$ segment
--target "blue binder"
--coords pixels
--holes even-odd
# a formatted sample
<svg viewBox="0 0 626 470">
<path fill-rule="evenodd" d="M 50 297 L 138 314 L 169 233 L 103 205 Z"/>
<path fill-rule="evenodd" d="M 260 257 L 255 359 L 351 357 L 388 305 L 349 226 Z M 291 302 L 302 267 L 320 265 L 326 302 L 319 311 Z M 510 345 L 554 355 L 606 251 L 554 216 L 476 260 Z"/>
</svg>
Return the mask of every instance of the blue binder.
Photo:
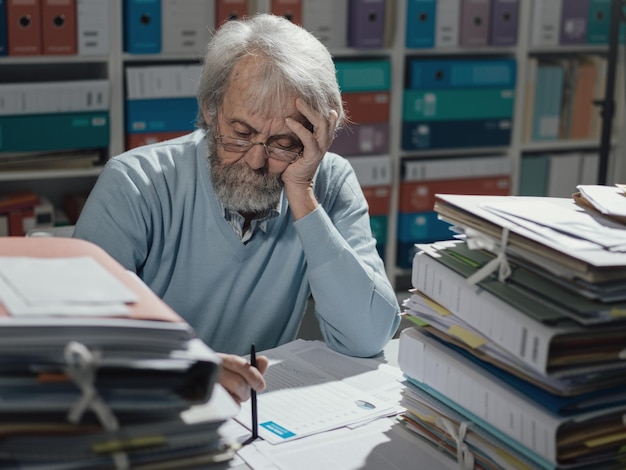
<svg viewBox="0 0 626 470">
<path fill-rule="evenodd" d="M 491 147 L 508 146 L 510 142 L 512 124 L 511 119 L 478 119 L 474 120 L 461 120 L 418 122 L 402 122 L 402 149 L 407 151 L 468 147 Z"/>
<path fill-rule="evenodd" d="M 437 212 L 431 211 L 426 212 L 398 213 L 398 241 L 402 242 L 417 243 L 427 243 L 452 238 L 453 234 L 450 230 L 451 224 L 439 219 Z"/>
<path fill-rule="evenodd" d="M 437 59 L 407 58 L 407 76 L 405 88 L 424 89 L 458 87 L 469 87 L 514 88 L 516 81 L 516 61 L 512 58 L 466 59 Z"/>
<path fill-rule="evenodd" d="M 124 23 L 124 51 L 133 54 L 157 54 L 161 52 L 161 35 L 162 23 L 161 0 L 124 0 L 123 9 Z"/>
<path fill-rule="evenodd" d="M 436 15 L 436 0 L 408 0 L 407 4 L 406 27 L 406 36 L 405 40 L 407 48 L 433 48 L 435 43 Z"/>
<path fill-rule="evenodd" d="M 190 131 L 195 129 L 195 120 L 197 116 L 197 101 L 195 97 L 190 97 L 186 98 L 169 98 L 126 100 L 126 124 L 125 128 L 128 133 L 164 131 Z"/>
<path fill-rule="evenodd" d="M 7 19 L 6 4 L 6 0 L 0 0 L 0 56 L 8 55 L 8 46 Z"/>
</svg>

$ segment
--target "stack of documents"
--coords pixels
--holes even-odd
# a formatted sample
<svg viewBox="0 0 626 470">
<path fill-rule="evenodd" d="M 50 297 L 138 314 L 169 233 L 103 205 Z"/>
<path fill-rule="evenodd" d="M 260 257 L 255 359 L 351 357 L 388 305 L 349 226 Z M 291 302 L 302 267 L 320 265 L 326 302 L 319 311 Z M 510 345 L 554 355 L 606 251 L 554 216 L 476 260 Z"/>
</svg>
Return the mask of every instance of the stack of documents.
<svg viewBox="0 0 626 470">
<path fill-rule="evenodd" d="M 412 267 L 412 295 L 404 303 L 405 314 L 416 325 L 401 332 L 399 364 L 406 377 L 404 424 L 423 438 L 447 451 L 457 460 L 504 468 L 620 468 L 626 455 L 623 417 L 626 412 L 626 252 L 626 225 L 582 207 L 570 199 L 520 197 L 437 195 L 436 210 L 459 234 L 458 240 L 419 245 Z"/>
<path fill-rule="evenodd" d="M 219 372 L 220 358 L 194 334 L 193 329 L 159 299 L 133 274 L 126 271 L 101 250 L 88 242 L 66 238 L 9 238 L 0 239 L 0 422 L 0 468 L 47 469 L 156 468 L 185 468 L 190 465 L 206 465 L 231 458 L 237 445 L 223 438 L 219 429 L 226 418 L 215 418 L 208 414 L 192 420 L 185 417 L 189 410 L 209 402 Z"/>
</svg>

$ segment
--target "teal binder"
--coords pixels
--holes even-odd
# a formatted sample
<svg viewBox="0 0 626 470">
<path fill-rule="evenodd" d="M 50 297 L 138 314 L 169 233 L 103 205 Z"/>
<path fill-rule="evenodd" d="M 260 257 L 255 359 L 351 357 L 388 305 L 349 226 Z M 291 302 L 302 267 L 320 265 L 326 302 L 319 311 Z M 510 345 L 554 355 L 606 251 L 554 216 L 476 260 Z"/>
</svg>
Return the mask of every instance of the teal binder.
<svg viewBox="0 0 626 470">
<path fill-rule="evenodd" d="M 425 121 L 454 120 L 498 118 L 511 118 L 513 114 L 514 99 L 515 91 L 509 88 L 475 88 L 473 89 L 441 89 L 425 90 L 405 89 L 403 97 L 403 120 L 412 122 Z"/>
<path fill-rule="evenodd" d="M 611 0 L 589 0 L 589 10 L 587 24 L 587 38 L 586 42 L 589 44 L 608 44 L 609 38 L 610 26 Z"/>
<path fill-rule="evenodd" d="M 519 191 L 519 196 L 538 196 L 543 197 L 547 196 L 550 166 L 550 155 L 546 154 L 537 154 L 533 155 L 522 155 L 520 172 Z"/>
<path fill-rule="evenodd" d="M 564 70 L 559 64 L 553 63 L 540 63 L 537 69 L 536 84 L 536 88 L 532 129 L 532 141 L 544 141 L 557 140 L 559 133 L 559 129 L 564 81 Z"/>
<path fill-rule="evenodd" d="M 391 86 L 391 65 L 389 60 L 336 60 L 335 63 L 338 83 L 342 92 L 384 91 L 390 90 Z"/>
<path fill-rule="evenodd" d="M 0 116 L 0 152 L 22 152 L 104 148 L 109 146 L 110 130 L 109 113 L 105 111 L 98 111 L 94 112 L 87 112 L 23 115 Z"/>
</svg>

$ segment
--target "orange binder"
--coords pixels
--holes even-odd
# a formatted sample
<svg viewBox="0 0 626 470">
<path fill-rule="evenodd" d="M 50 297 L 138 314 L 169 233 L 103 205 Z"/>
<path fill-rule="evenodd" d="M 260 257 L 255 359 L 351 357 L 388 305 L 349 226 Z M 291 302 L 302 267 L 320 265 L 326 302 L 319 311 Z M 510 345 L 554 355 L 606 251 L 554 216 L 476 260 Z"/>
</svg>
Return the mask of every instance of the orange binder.
<svg viewBox="0 0 626 470">
<path fill-rule="evenodd" d="M 42 0 L 42 6 L 41 13 L 42 21 L 42 48 L 43 54 L 56 55 L 71 55 L 77 53 L 77 32 L 76 9 L 76 0 Z"/>
<path fill-rule="evenodd" d="M 391 192 L 391 185 L 383 185 L 379 186 L 362 187 L 362 190 L 369 207 L 369 215 L 373 216 L 388 215 L 390 210 Z"/>
<path fill-rule="evenodd" d="M 41 0 L 7 0 L 6 7 L 7 18 L 8 50 L 8 55 L 40 55 L 42 52 L 41 11 Z"/>
<path fill-rule="evenodd" d="M 594 62 L 581 60 L 576 70 L 576 79 L 574 89 L 573 101 L 571 110 L 569 135 L 567 137 L 573 139 L 586 139 L 592 137 L 592 118 L 595 111 L 594 98 L 593 93 L 594 93 L 596 78 L 596 68 Z"/>
<path fill-rule="evenodd" d="M 374 92 L 349 92 L 341 94 L 344 102 L 344 106 L 351 121 L 357 124 L 389 122 L 391 97 L 390 92 L 384 91 L 378 91 Z"/>
<path fill-rule="evenodd" d="M 127 150 L 141 146 L 176 138 L 189 133 L 189 131 L 164 131 L 162 132 L 131 133 L 126 133 L 126 148 Z"/>
<path fill-rule="evenodd" d="M 302 0 L 271 0 L 271 12 L 275 15 L 284 17 L 288 19 L 294 23 L 300 25 L 302 24 Z"/>
<path fill-rule="evenodd" d="M 495 176 L 482 176 L 467 178 L 456 178 L 436 180 L 410 181 L 404 181 L 400 182 L 399 211 L 402 213 L 408 213 L 428 211 L 434 211 L 435 194 L 456 194 L 479 195 L 509 195 L 511 180 L 510 175 L 497 175 Z"/>
<path fill-rule="evenodd" d="M 35 214 L 34 207 L 28 208 L 16 209 L 8 212 L 8 220 L 9 236 L 16 236 L 20 237 L 25 235 L 29 229 L 33 227 Z"/>
<path fill-rule="evenodd" d="M 248 14 L 248 0 L 217 0 L 216 5 L 215 24 L 217 27 L 221 26 L 224 22 L 235 19 L 239 19 Z"/>
<path fill-rule="evenodd" d="M 33 208 L 40 202 L 38 194 L 30 190 L 21 190 L 4 194 L 0 194 L 0 214 L 19 209 L 26 209 Z"/>
</svg>

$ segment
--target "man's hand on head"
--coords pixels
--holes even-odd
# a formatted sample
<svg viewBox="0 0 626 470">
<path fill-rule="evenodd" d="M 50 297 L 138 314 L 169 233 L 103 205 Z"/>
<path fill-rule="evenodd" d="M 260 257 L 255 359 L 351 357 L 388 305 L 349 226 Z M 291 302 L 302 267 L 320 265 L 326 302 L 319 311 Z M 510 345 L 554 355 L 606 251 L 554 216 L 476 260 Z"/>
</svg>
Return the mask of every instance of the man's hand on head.
<svg viewBox="0 0 626 470">
<path fill-rule="evenodd" d="M 286 118 L 286 123 L 290 130 L 296 134 L 304 146 L 302 157 L 287 167 L 282 174 L 285 192 L 295 219 L 303 217 L 315 209 L 317 205 L 312 186 L 315 174 L 328 149 L 332 143 L 337 123 L 338 115 L 335 110 L 331 110 L 328 119 L 320 113 L 312 109 L 302 100 L 298 98 L 296 102 L 297 109 L 309 122 L 312 127 L 312 131 L 301 123 L 291 118 Z"/>
</svg>

